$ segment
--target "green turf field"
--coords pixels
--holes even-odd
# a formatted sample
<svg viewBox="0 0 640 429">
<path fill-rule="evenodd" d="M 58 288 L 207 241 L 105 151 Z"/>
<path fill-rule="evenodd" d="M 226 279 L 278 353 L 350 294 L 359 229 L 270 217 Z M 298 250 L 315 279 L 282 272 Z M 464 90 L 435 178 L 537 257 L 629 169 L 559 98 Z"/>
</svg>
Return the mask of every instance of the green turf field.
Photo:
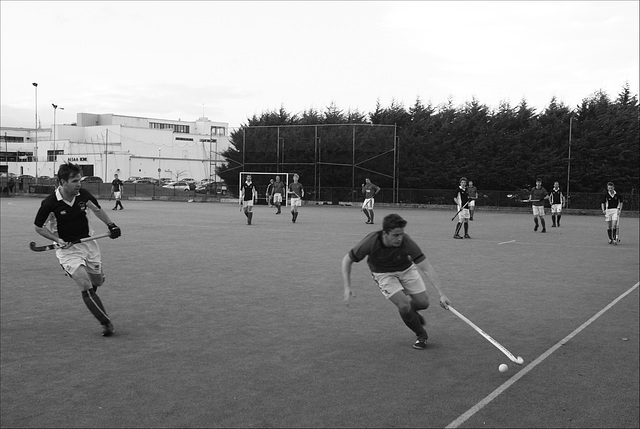
<svg viewBox="0 0 640 429">
<path fill-rule="evenodd" d="M 111 202 L 102 201 L 113 221 L 122 228 L 122 238 L 100 240 L 107 281 L 98 291 L 117 329 L 114 337 L 102 338 L 100 326 L 84 305 L 77 286 L 63 275 L 53 252 L 31 253 L 29 241 L 44 242 L 32 229 L 39 198 L 1 199 L 1 427 L 446 427 L 639 427 L 638 277 L 639 267 L 638 217 L 622 218 L 622 244 L 608 245 L 603 217 L 563 215 L 561 228 L 552 228 L 547 214 L 547 234 L 533 233 L 532 215 L 476 211 L 470 230 L 471 240 L 453 240 L 453 211 L 376 208 L 376 225 L 368 225 L 358 207 L 304 206 L 295 225 L 286 209 L 278 216 L 267 206 L 256 207 L 251 227 L 235 204 L 143 201 L 124 201 L 125 211 L 111 211 Z M 427 312 L 429 347 L 423 352 L 411 348 L 414 337 L 374 285 L 364 261 L 352 267 L 355 296 L 349 309 L 342 302 L 341 257 L 368 232 L 380 228 L 383 216 L 394 211 L 409 221 L 406 232 L 418 242 L 438 273 L 453 306 L 526 363 L 522 367 L 511 363 L 502 353 L 453 314 L 439 307 L 432 288 L 427 289 L 433 303 Z M 596 314 L 635 285 L 635 289 L 597 318 Z M 500 363 L 510 364 L 507 373 L 497 371 Z M 100 221 L 94 222 L 97 232 L 107 231 Z"/>
</svg>

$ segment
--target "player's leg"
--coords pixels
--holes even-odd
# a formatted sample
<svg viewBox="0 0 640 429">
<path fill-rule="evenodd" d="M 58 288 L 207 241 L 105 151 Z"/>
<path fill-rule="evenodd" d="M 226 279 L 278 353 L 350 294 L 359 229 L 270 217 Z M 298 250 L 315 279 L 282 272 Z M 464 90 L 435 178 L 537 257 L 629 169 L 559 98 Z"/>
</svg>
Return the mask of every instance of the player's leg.
<svg viewBox="0 0 640 429">
<path fill-rule="evenodd" d="M 556 205 L 552 205 L 551 207 L 551 211 L 552 227 L 556 227 L 556 214 L 557 210 Z"/>
<path fill-rule="evenodd" d="M 462 222 L 459 218 L 458 224 L 457 222 L 455 232 L 453 238 L 458 239 L 462 239 L 462 236 L 459 235 L 460 230 L 462 227 Z"/>
<path fill-rule="evenodd" d="M 417 338 L 414 348 L 422 349 L 426 347 L 426 341 L 428 337 L 427 333 L 422 323 L 424 319 L 422 318 L 412 306 L 412 299 L 409 297 L 401 290 L 390 296 L 389 299 L 397 308 L 402 319 L 405 325 L 416 334 Z"/>
<path fill-rule="evenodd" d="M 93 287 L 91 278 L 84 265 L 80 265 L 72 274 L 68 273 L 80 288 L 82 297 L 85 304 L 94 317 L 98 320 L 103 327 L 103 335 L 108 336 L 112 335 L 114 330 L 110 319 L 107 314 L 104 306 Z"/>
<path fill-rule="evenodd" d="M 541 209 L 540 220 L 542 228 L 541 233 L 546 233 L 546 228 L 544 216 L 544 212 L 542 208 Z"/>
<path fill-rule="evenodd" d="M 368 200 L 365 198 L 364 202 L 363 202 L 361 210 L 365 215 L 367 218 L 367 219 L 366 223 L 369 224 L 371 220 L 370 217 L 368 209 Z"/>
</svg>

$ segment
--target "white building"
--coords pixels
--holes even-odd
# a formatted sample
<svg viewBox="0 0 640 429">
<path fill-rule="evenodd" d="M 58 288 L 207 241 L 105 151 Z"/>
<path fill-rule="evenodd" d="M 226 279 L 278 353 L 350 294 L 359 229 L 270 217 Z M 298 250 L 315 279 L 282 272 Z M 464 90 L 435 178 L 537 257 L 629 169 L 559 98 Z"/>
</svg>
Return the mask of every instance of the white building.
<svg viewBox="0 0 640 429">
<path fill-rule="evenodd" d="M 123 180 L 131 176 L 175 179 L 186 178 L 220 180 L 215 174 L 215 165 L 221 166 L 224 159 L 219 155 L 229 147 L 228 123 L 214 122 L 205 117 L 192 121 L 172 120 L 105 114 L 78 113 L 76 124 L 57 124 L 50 129 L 33 129 L 0 127 L 0 172 L 39 177 L 45 176 L 54 177 L 60 164 L 68 161 L 81 165 L 85 176 L 99 176 L 106 182 L 110 182 L 116 173 Z"/>
</svg>

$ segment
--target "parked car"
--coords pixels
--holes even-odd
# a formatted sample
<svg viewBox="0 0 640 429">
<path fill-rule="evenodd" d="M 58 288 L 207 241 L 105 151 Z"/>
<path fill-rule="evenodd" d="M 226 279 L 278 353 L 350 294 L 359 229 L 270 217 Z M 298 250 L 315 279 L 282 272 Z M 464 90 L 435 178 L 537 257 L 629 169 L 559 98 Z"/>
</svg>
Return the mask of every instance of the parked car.
<svg viewBox="0 0 640 429">
<path fill-rule="evenodd" d="M 179 180 L 187 183 L 195 183 L 196 181 L 195 179 L 191 178 L 183 178 Z"/>
<path fill-rule="evenodd" d="M 163 188 L 176 190 L 189 191 L 191 190 L 189 184 L 185 182 L 180 181 L 178 182 L 171 182 L 164 185 L 163 184 Z"/>
<path fill-rule="evenodd" d="M 141 178 L 142 179 L 138 179 L 133 182 L 135 184 L 153 184 L 153 185 L 157 184 L 157 179 Z"/>
<path fill-rule="evenodd" d="M 156 185 L 160 184 L 159 183 L 159 180 L 157 178 L 151 177 L 143 177 L 139 180 L 145 180 Z"/>
<path fill-rule="evenodd" d="M 103 181 L 101 177 L 97 176 L 83 176 L 80 181 L 83 183 L 103 183 Z"/>
<path fill-rule="evenodd" d="M 209 183 L 205 184 L 196 186 L 195 191 L 197 193 L 207 194 L 220 195 L 226 195 L 227 189 L 226 185 L 217 183 Z"/>
</svg>

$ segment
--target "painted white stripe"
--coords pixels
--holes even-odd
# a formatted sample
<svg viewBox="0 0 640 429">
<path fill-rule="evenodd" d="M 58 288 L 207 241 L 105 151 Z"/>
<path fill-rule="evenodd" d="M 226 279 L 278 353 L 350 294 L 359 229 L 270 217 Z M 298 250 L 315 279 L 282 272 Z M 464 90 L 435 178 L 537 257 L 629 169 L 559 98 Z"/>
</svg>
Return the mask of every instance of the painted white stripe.
<svg viewBox="0 0 640 429">
<path fill-rule="evenodd" d="M 511 386 L 554 352 L 583 330 L 622 299 L 633 291 L 639 286 L 640 282 L 634 285 L 593 316 L 570 334 L 556 344 L 524 368 L 463 414 L 446 426 L 446 428 L 457 428 L 476 413 Z"/>
<path fill-rule="evenodd" d="M 498 245 L 506 244 L 511 243 L 516 241 L 517 240 L 513 240 L 509 241 L 498 243 Z"/>
</svg>

